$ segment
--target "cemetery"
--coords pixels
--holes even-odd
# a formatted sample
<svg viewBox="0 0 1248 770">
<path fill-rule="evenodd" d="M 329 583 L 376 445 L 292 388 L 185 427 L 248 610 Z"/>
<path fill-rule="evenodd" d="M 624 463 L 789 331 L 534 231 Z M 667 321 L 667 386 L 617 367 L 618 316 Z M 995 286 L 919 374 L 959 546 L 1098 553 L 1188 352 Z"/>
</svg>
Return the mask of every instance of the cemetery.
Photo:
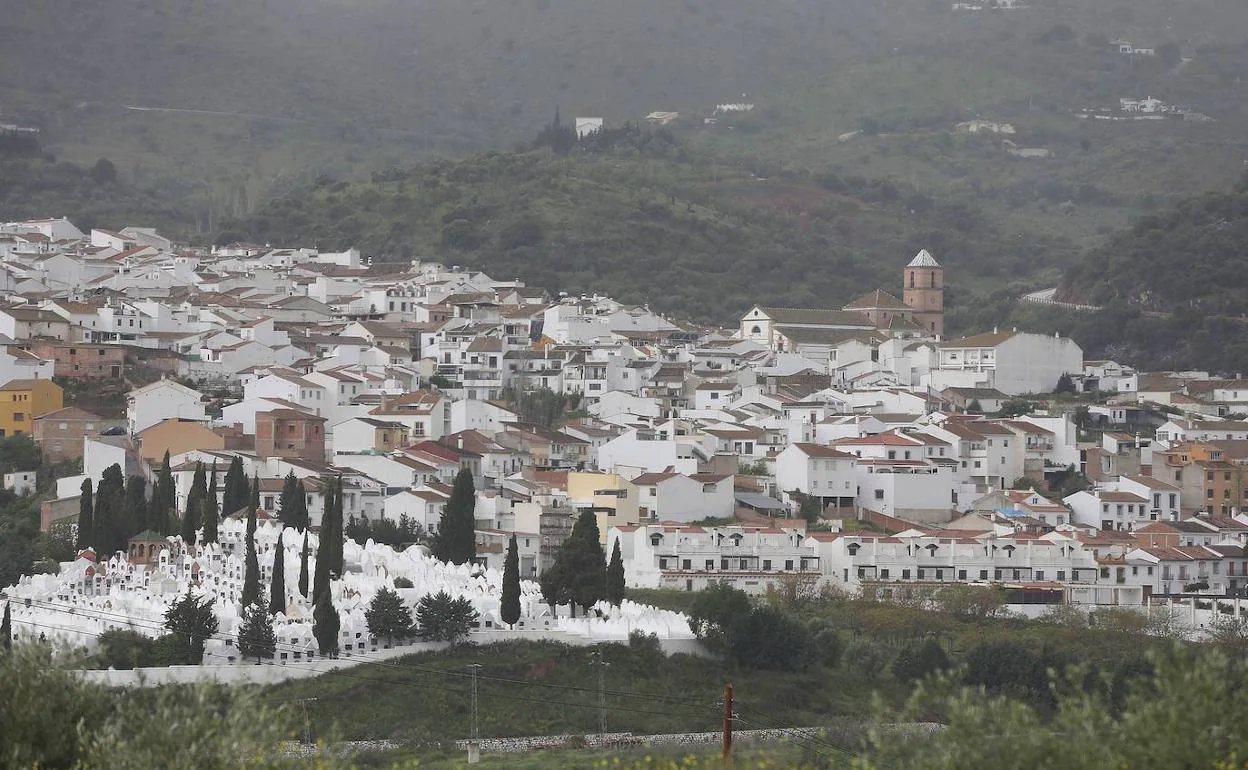
<svg viewBox="0 0 1248 770">
<path fill-rule="evenodd" d="M 130 538 L 126 552 L 119 551 L 106 559 L 90 550 L 80 551 L 75 561 L 62 563 L 57 574 L 28 575 L 3 591 L 11 603 L 14 640 L 42 641 L 92 651 L 103 632 L 126 628 L 153 638 L 165 633 L 165 613 L 174 601 L 188 593 L 209 600 L 220 628 L 206 643 L 202 665 L 209 667 L 241 663 L 236 641 L 243 622 L 241 599 L 244 585 L 246 521 L 229 517 L 220 523 L 218 542 L 187 547 L 181 537 L 145 532 Z M 410 609 L 424 596 L 441 592 L 470 601 L 478 616 L 473 631 L 494 640 L 502 638 L 554 638 L 579 644 L 625 640 L 636 631 L 662 640 L 692 640 L 694 636 L 684 615 L 625 600 L 617 607 L 603 602 L 576 618 L 568 606 L 547 606 L 536 581 L 521 581 L 521 618 L 510 628 L 500 617 L 502 571 L 475 565 L 454 565 L 435 560 L 421 544 L 400 550 L 368 541 L 362 546 L 347 538 L 343 547 L 344 574 L 329 585 L 340 620 L 338 657 L 364 656 L 392 646 L 391 640 L 374 638 L 364 616 L 374 596 L 384 587 L 395 590 Z M 313 630 L 313 601 L 299 590 L 304 532 L 283 527 L 277 519 L 259 520 L 254 538 L 262 585 L 267 595 L 279 562 L 283 570 L 287 609 L 273 618 L 277 647 L 273 664 L 311 662 L 321 657 Z M 318 535 L 308 532 L 309 570 L 314 570 Z"/>
</svg>

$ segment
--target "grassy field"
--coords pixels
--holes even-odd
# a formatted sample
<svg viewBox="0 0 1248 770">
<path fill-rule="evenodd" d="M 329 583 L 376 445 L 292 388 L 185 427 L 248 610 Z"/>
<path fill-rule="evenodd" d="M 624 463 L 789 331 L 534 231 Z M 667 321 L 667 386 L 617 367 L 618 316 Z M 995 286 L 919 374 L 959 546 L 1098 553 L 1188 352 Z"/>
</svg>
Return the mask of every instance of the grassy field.
<svg viewBox="0 0 1248 770">
<path fill-rule="evenodd" d="M 797 671 L 765 670 L 687 655 L 664 656 L 652 641 L 602 645 L 595 649 L 523 642 L 460 647 L 401 658 L 384 665 L 368 664 L 308 680 L 292 681 L 263 690 L 262 699 L 271 706 L 287 706 L 295 717 L 306 718 L 312 737 L 330 742 L 384 740 L 400 743 L 400 748 L 360 759 L 376 767 L 419 758 L 422 767 L 458 767 L 462 758 L 445 744 L 470 735 L 470 665 L 478 665 L 479 734 L 484 738 L 553 735 L 583 735 L 599 732 L 598 668 L 592 655 L 599 651 L 608 664 L 602 672 L 607 731 L 640 734 L 718 731 L 721 726 L 723 685 L 733 683 L 738 728 L 821 727 L 827 731 L 819 742 L 777 747 L 773 767 L 792 766 L 794 752 L 817 763 L 839 761 L 848 754 L 872 751 L 870 728 L 895 719 L 914 690 L 914 650 L 937 643 L 960 682 L 994 693 L 1008 693 L 1048 714 L 1054 706 L 1047 672 L 1079 664 L 1090 681 L 1105 681 L 1113 698 L 1120 698 L 1133 678 L 1151 671 L 1148 653 L 1172 648 L 1172 641 L 1148 636 L 1138 614 L 1099 610 L 1092 628 L 1086 614 L 1072 610 L 1041 622 L 992 615 L 983 592 L 952 592 L 941 599 L 941 610 L 834 597 L 780 599 L 777 606 L 808 623 L 837 630 Z M 619 757 L 624 768 L 639 758 L 632 752 L 565 751 L 489 760 L 505 767 L 598 767 Z M 633 592 L 633 598 L 677 610 L 687 610 L 694 594 L 671 591 Z M 939 713 L 911 712 L 901 721 L 939 721 Z M 836 643 L 839 653 L 829 656 L 824 646 Z"/>
<path fill-rule="evenodd" d="M 484 737 L 597 733 L 599 721 L 597 675 L 590 649 L 540 643 L 508 643 L 451 650 L 402 658 L 387 666 L 366 665 L 308 680 L 292 681 L 267 690 L 268 701 L 301 709 L 305 698 L 313 735 L 342 740 L 386 739 L 424 744 L 466 738 L 470 731 L 468 664 L 480 664 L 478 689 L 480 734 Z M 877 690 L 895 701 L 905 690 L 893 683 L 872 681 L 851 671 L 814 666 L 803 672 L 786 673 L 730 670 L 717 661 L 680 655 L 669 657 L 648 646 L 605 645 L 600 648 L 608 665 L 603 675 L 607 701 L 607 731 L 644 734 L 718 730 L 722 723 L 722 691 L 728 680 L 736 687 L 739 715 L 753 726 L 821 726 L 846 717 L 862 717 Z"/>
</svg>

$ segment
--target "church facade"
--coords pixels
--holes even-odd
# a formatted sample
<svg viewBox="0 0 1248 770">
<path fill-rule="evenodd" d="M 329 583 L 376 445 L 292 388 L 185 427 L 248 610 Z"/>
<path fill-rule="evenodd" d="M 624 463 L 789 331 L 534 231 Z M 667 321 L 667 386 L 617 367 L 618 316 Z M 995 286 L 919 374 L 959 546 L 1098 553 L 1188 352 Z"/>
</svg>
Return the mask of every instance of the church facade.
<svg viewBox="0 0 1248 770">
<path fill-rule="evenodd" d="M 738 334 L 740 338 L 758 342 L 778 351 L 787 350 L 795 340 L 808 341 L 821 336 L 836 338 L 884 333 L 893 336 L 917 338 L 938 338 L 944 334 L 943 311 L 944 269 L 928 251 L 924 248 L 903 269 L 902 299 L 880 288 L 847 304 L 840 310 L 780 308 L 756 306 L 742 317 Z"/>
</svg>

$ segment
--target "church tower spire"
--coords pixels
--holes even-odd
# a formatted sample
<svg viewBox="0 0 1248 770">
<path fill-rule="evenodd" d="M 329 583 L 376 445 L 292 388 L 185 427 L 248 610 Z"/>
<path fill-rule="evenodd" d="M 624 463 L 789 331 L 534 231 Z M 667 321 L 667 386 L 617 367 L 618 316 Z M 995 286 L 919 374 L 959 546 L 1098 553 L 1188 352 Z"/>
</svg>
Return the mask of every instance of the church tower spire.
<svg viewBox="0 0 1248 770">
<path fill-rule="evenodd" d="M 914 322 L 930 335 L 943 336 L 943 289 L 944 285 L 943 268 L 927 250 L 923 248 L 904 269 L 903 302 L 914 310 Z"/>
</svg>

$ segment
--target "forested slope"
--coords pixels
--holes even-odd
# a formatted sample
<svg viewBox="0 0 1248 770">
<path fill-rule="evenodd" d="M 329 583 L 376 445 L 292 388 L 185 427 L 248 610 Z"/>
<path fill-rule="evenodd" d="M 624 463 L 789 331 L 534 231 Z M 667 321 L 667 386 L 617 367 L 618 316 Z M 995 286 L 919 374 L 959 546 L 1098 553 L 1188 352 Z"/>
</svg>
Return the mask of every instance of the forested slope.
<svg viewBox="0 0 1248 770">
<path fill-rule="evenodd" d="M 1073 301 L 1095 304 L 1119 303 L 1146 311 L 1167 312 L 1190 309 L 1204 314 L 1242 316 L 1248 313 L 1248 272 L 1244 268 L 1245 245 L 1248 241 L 1248 179 L 1227 192 L 1210 193 L 1185 200 L 1169 211 L 1143 217 L 1134 226 L 1110 239 L 1108 243 L 1089 252 L 1064 278 L 1060 296 Z"/>
<path fill-rule="evenodd" d="M 169 194 L 134 187 L 120 180 L 115 166 L 109 161 L 102 159 L 90 168 L 59 160 L 41 149 L 37 141 L 31 138 L 0 135 L 0 222 L 15 221 L 32 218 L 67 216 L 83 230 L 98 226 L 117 227 L 133 224 L 159 227 L 173 235 L 190 231 L 190 210 Z"/>
<path fill-rule="evenodd" d="M 973 210 L 934 201 L 896 184 L 829 175 L 785 174 L 765 179 L 744 169 L 690 156 L 664 133 L 622 132 L 618 142 L 559 157 L 542 150 L 525 153 L 497 153 L 376 174 L 371 182 L 352 183 L 327 181 L 272 202 L 251 217 L 228 224 L 218 240 L 246 239 L 277 244 L 309 244 L 331 249 L 354 245 L 380 259 L 430 259 L 482 269 L 499 278 L 517 277 L 552 290 L 605 292 L 629 302 L 645 302 L 685 318 L 727 323 L 755 302 L 831 308 L 879 286 L 899 293 L 901 268 L 921 248 L 928 248 L 949 267 L 950 302 L 966 301 L 984 286 L 1001 286 L 1011 277 L 1054 270 L 1066 253 L 1043 238 L 1013 238 L 1002 235 Z"/>
</svg>

